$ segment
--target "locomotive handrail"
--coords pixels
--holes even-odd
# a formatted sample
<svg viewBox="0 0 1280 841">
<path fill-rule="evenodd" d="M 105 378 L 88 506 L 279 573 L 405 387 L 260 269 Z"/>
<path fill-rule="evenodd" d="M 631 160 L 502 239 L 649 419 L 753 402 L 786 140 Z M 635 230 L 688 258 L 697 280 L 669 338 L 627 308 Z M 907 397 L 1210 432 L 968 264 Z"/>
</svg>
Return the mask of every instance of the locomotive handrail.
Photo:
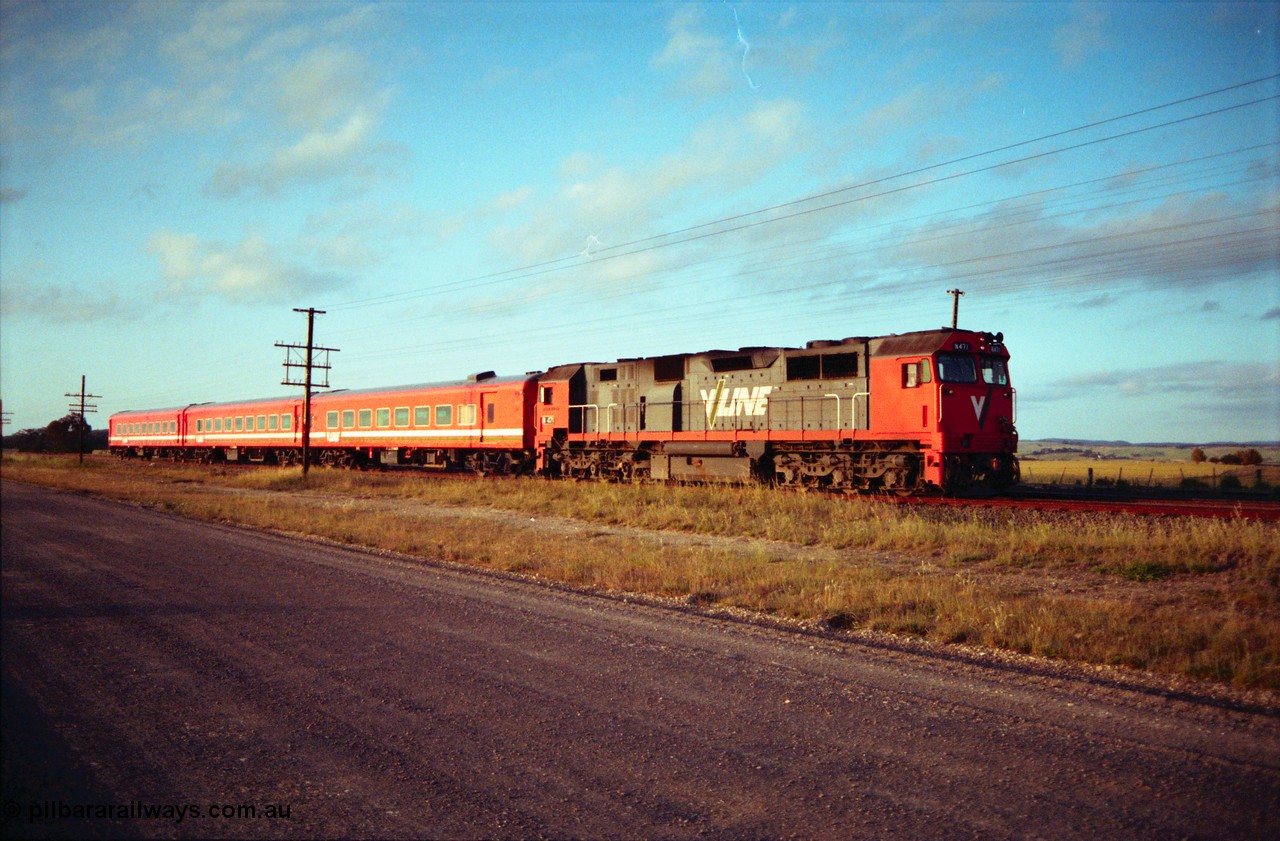
<svg viewBox="0 0 1280 841">
<path fill-rule="evenodd" d="M 836 419 L 835 430 L 838 434 L 841 429 L 841 409 L 840 402 L 841 398 L 839 394 L 831 393 L 827 393 L 823 395 L 824 398 L 833 398 L 836 402 Z"/>
<path fill-rule="evenodd" d="M 596 433 L 600 434 L 599 414 L 601 407 L 596 404 L 581 404 L 577 405 L 571 405 L 567 408 L 571 411 L 575 409 L 592 409 L 596 410 Z M 584 411 L 583 418 L 583 434 L 587 434 L 587 419 Z"/>
<path fill-rule="evenodd" d="M 851 414 L 852 412 L 851 428 L 856 431 L 858 429 L 857 424 L 856 404 L 858 398 L 866 398 L 867 416 L 868 414 L 867 424 L 868 428 L 870 427 L 869 414 L 869 392 L 859 392 L 851 395 Z"/>
</svg>

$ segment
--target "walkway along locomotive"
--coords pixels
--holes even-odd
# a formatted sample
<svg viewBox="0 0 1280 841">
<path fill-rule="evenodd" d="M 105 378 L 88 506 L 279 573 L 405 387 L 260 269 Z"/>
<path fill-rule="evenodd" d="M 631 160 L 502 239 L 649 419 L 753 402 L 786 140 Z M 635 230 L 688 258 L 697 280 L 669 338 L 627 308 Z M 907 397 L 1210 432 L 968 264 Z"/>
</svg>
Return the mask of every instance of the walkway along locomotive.
<svg viewBox="0 0 1280 841">
<path fill-rule="evenodd" d="M 764 481 L 784 486 L 908 493 L 939 489 L 952 494 L 980 484 L 1000 490 L 1018 482 L 1016 403 L 1002 334 L 947 328 L 905 334 L 809 342 L 804 348 L 756 347 L 556 366 L 545 372 L 501 379 L 486 371 L 459 382 L 323 393 L 312 398 L 312 461 L 334 466 L 417 465 L 440 470 L 621 480 Z M 110 418 L 110 447 L 123 457 L 298 463 L 301 458 L 301 397 L 122 412 Z"/>
</svg>

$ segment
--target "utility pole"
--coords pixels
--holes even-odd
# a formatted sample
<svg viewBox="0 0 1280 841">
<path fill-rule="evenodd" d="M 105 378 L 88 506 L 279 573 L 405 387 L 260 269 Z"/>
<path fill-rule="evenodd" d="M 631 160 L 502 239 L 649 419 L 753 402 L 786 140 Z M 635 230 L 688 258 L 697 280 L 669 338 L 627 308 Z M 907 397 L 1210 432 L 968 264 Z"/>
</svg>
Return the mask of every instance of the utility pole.
<svg viewBox="0 0 1280 841">
<path fill-rule="evenodd" d="M 87 412 L 96 413 L 98 407 L 94 404 L 89 404 L 85 401 L 92 399 L 101 399 L 102 396 L 86 393 L 86 377 L 82 374 L 80 391 L 76 393 L 64 393 L 66 397 L 78 398 L 78 406 L 74 403 L 69 405 L 69 409 L 76 415 L 79 421 L 78 428 L 78 462 L 83 465 L 84 447 L 84 436 L 87 423 L 85 416 Z"/>
<path fill-rule="evenodd" d="M 314 346 L 314 317 L 326 312 L 312 308 L 294 308 L 293 312 L 306 313 L 308 321 L 306 345 L 277 342 L 275 346 L 287 349 L 284 365 L 287 373 L 281 385 L 304 386 L 304 395 L 302 424 L 303 454 L 302 472 L 305 477 L 308 473 L 310 461 L 311 415 L 312 387 L 328 388 L 328 373 L 331 367 L 328 362 L 328 354 L 339 349 Z M 314 383 L 313 371 L 323 371 L 323 383 Z M 297 378 L 297 369 L 303 369 L 303 378 L 300 383 Z M 295 352 L 302 352 L 302 360 L 296 357 Z M 322 355 L 322 361 L 316 361 L 317 354 Z"/>
<path fill-rule="evenodd" d="M 2 406 L 2 400 L 0 400 L 0 429 L 11 424 L 12 422 L 12 413 L 3 411 Z"/>
<path fill-rule="evenodd" d="M 959 297 L 966 293 L 958 289 L 951 289 L 946 291 L 953 296 L 953 308 L 952 329 L 957 329 L 958 321 L 958 309 Z"/>
</svg>

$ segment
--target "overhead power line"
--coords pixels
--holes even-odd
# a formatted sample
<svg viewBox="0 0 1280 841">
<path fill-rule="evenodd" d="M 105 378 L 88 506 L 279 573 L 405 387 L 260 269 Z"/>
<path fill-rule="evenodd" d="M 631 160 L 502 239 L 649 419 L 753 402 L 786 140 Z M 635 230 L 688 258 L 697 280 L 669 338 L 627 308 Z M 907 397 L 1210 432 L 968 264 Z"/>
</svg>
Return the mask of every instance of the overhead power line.
<svg viewBox="0 0 1280 841">
<path fill-rule="evenodd" d="M 751 219 L 818 201 L 1066 136 L 1279 79 L 1279 73 L 1029 139 L 878 178 L 799 198 L 786 202 L 600 248 L 592 256 L 593 263 L 615 259 L 753 228 L 944 182 L 1222 114 L 1280 99 L 1280 95 L 1272 95 L 1102 137 L 883 191 L 760 219 Z M 444 282 L 402 292 L 332 304 L 329 309 L 346 309 L 400 302 L 447 291 L 480 287 L 547 274 L 580 263 L 581 253 L 560 257 L 503 270 Z"/>
</svg>

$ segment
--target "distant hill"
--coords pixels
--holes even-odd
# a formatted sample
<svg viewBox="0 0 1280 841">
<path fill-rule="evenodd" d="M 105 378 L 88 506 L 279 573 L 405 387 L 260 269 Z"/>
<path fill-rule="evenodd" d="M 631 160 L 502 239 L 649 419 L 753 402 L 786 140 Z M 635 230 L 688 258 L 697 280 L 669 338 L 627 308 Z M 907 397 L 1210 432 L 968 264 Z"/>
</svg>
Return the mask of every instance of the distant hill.
<svg viewBox="0 0 1280 841">
<path fill-rule="evenodd" d="M 1181 442 L 1131 442 L 1123 440 L 1109 440 L 1046 438 L 1044 439 L 1025 439 L 1020 443 L 1024 446 L 1036 444 L 1089 447 L 1123 447 L 1191 449 L 1196 447 L 1207 448 L 1231 447 L 1280 448 L 1280 441 L 1222 441 L 1187 443 Z"/>
</svg>

